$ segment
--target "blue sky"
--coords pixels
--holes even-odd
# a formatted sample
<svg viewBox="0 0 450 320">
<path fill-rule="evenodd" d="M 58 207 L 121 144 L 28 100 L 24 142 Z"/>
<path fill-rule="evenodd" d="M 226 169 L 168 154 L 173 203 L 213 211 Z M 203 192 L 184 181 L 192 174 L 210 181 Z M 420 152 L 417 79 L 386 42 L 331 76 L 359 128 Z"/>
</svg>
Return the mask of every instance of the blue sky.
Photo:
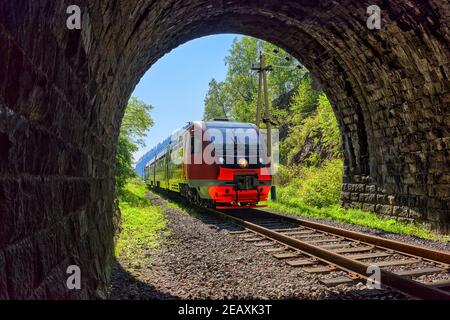
<svg viewBox="0 0 450 320">
<path fill-rule="evenodd" d="M 155 125 L 147 132 L 146 147 L 133 154 L 136 161 L 145 153 L 168 136 L 175 130 L 185 125 L 187 121 L 201 120 L 203 116 L 204 99 L 208 89 L 208 83 L 213 78 L 220 81 L 226 77 L 227 70 L 224 59 L 231 47 L 233 39 L 241 36 L 237 35 L 226 34 L 205 37 L 194 40 L 184 44 L 167 54 L 155 63 L 142 78 L 136 87 L 132 95 L 154 107 L 152 114 Z"/>
</svg>

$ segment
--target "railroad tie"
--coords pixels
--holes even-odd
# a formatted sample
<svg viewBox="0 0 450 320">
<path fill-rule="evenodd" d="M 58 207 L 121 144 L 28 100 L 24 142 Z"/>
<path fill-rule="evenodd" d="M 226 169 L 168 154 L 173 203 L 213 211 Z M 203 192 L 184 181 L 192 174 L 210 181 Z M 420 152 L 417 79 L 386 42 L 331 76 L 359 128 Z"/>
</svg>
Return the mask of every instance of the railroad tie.
<svg viewBox="0 0 450 320">
<path fill-rule="evenodd" d="M 432 282 L 427 282 L 424 284 L 435 288 L 437 288 L 445 291 L 449 291 L 450 293 L 450 279 L 442 279 L 444 280 L 439 280 Z"/>
<path fill-rule="evenodd" d="M 229 231 L 229 234 L 235 235 L 239 235 L 248 234 L 251 232 L 247 230 L 239 230 L 237 231 Z"/>
<path fill-rule="evenodd" d="M 285 253 L 281 253 L 275 254 L 273 256 L 278 259 L 286 259 L 291 258 L 298 257 L 300 254 L 296 252 L 289 252 Z"/>
<path fill-rule="evenodd" d="M 373 247 L 375 246 L 368 246 L 364 247 L 357 247 L 347 248 L 332 250 L 333 252 L 338 253 L 349 253 L 360 252 L 369 251 L 375 248 Z"/>
<path fill-rule="evenodd" d="M 375 252 L 377 253 L 359 254 L 349 255 L 345 256 L 346 258 L 356 260 L 366 259 L 373 258 L 384 257 L 391 256 L 391 254 L 390 253 L 380 252 Z"/>
<path fill-rule="evenodd" d="M 313 234 L 305 234 L 301 235 L 303 234 L 293 237 L 296 238 L 300 239 L 307 238 L 312 238 L 323 237 L 327 236 L 327 235 L 320 233 L 315 233 Z M 291 236 L 291 234 L 287 234 L 290 236 Z"/>
<path fill-rule="evenodd" d="M 269 242 L 263 243 L 259 242 L 256 242 L 255 241 L 254 246 L 259 247 L 263 247 L 274 246 L 278 244 L 274 242 Z"/>
<path fill-rule="evenodd" d="M 241 234 L 238 235 L 238 238 L 243 239 L 248 238 L 252 238 L 256 236 L 256 234 L 252 232 L 249 233 Z"/>
<path fill-rule="evenodd" d="M 349 243 L 339 243 L 337 244 L 331 244 L 319 245 L 320 248 L 325 249 L 333 249 L 344 248 L 349 246 Z"/>
<path fill-rule="evenodd" d="M 276 248 L 270 248 L 262 249 L 266 252 L 270 253 L 275 252 L 279 252 L 284 251 L 288 249 L 287 247 L 280 247 Z"/>
<path fill-rule="evenodd" d="M 307 243 L 310 244 L 324 243 L 331 242 L 335 242 L 342 241 L 342 239 L 340 238 L 332 238 L 328 239 L 314 240 L 302 240 L 302 241 Z"/>
<path fill-rule="evenodd" d="M 402 271 L 394 272 L 396 274 L 402 276 L 419 276 L 432 273 L 436 273 L 444 271 L 444 269 L 436 267 L 427 267 L 429 268 L 418 269 Z"/>
<path fill-rule="evenodd" d="M 262 237 L 255 237 L 251 238 L 244 238 L 243 240 L 247 242 L 254 242 L 267 240 L 266 238 Z"/>
<path fill-rule="evenodd" d="M 317 260 L 299 259 L 295 260 L 292 260 L 286 261 L 287 264 L 294 267 L 301 266 L 312 265 L 317 264 Z"/>
<path fill-rule="evenodd" d="M 312 231 L 312 230 L 307 229 L 303 227 L 297 227 L 295 228 L 282 228 L 270 229 L 273 231 L 282 233 L 287 232 L 305 231 Z"/>
<path fill-rule="evenodd" d="M 317 267 L 312 267 L 304 268 L 301 270 L 310 273 L 327 273 L 332 271 L 336 269 L 335 267 L 331 266 L 321 266 Z"/>
<path fill-rule="evenodd" d="M 331 286 L 353 282 L 354 278 L 365 277 L 364 269 L 370 265 L 382 267 L 412 264 L 411 270 L 395 272 L 384 270 L 389 276 L 384 277 L 384 284 L 416 299 L 449 299 L 450 295 L 441 290 L 434 289 L 435 284 L 422 284 L 409 278 L 420 275 L 446 272 L 449 266 L 448 261 L 449 255 L 444 252 L 435 251 L 377 237 L 356 233 L 327 226 L 319 225 L 316 230 L 311 230 L 310 226 L 314 226 L 318 224 L 298 220 L 303 227 L 289 228 L 285 225 L 278 224 L 272 220 L 260 221 L 266 228 L 254 225 L 256 221 L 245 220 L 245 217 L 235 218 L 231 216 L 226 216 L 246 229 L 232 231 L 228 231 L 246 242 L 250 242 L 268 252 L 278 259 L 282 260 L 292 267 L 300 267 L 306 272 L 310 273 L 325 274 L 333 270 L 340 269 L 347 270 L 362 269 L 353 275 L 353 273 L 328 279 L 323 278 L 319 281 L 324 285 Z M 422 261 L 429 261 L 435 264 L 421 268 L 416 264 Z M 439 284 L 443 286 L 449 287 L 450 282 Z M 275 226 L 271 230 L 267 230 L 268 225 Z M 381 258 L 379 262 L 370 259 Z M 223 215 L 220 211 L 216 213 Z"/>
<path fill-rule="evenodd" d="M 379 267 L 394 266 L 399 265 L 403 265 L 412 264 L 420 262 L 420 260 L 418 259 L 411 259 L 407 260 L 393 260 L 389 261 L 373 262 L 367 264 L 374 265 Z"/>
<path fill-rule="evenodd" d="M 301 235 L 311 234 L 315 233 L 315 231 L 309 230 L 304 230 L 292 231 L 288 229 L 285 231 L 278 231 L 284 235 L 288 236 Z"/>
<path fill-rule="evenodd" d="M 320 280 L 321 283 L 329 287 L 347 283 L 351 283 L 355 280 L 345 276 L 340 276 L 342 277 L 337 277 L 328 279 L 324 279 Z"/>
</svg>

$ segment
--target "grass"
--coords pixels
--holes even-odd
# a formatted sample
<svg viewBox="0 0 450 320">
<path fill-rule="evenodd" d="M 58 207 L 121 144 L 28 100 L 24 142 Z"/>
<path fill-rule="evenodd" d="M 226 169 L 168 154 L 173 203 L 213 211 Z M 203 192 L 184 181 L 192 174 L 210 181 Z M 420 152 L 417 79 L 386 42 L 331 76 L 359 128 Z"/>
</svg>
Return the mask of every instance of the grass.
<svg viewBox="0 0 450 320">
<path fill-rule="evenodd" d="M 118 238 L 115 252 L 117 258 L 125 259 L 138 266 L 144 253 L 148 250 L 157 248 L 162 238 L 168 235 L 166 228 L 167 223 L 162 208 L 154 205 L 146 196 L 147 190 L 144 182 L 133 180 L 126 184 L 124 189 L 119 198 L 119 204 L 122 216 L 122 230 Z M 374 213 L 355 209 L 343 209 L 336 204 L 321 208 L 304 203 L 301 198 L 291 196 L 291 187 L 277 187 L 278 202 L 268 201 L 268 209 L 277 212 L 321 219 L 330 219 L 351 224 L 383 230 L 387 232 L 413 236 L 426 239 L 445 241 L 450 241 L 450 237 L 438 235 L 427 229 L 418 225 L 380 217 Z M 187 206 L 166 199 L 168 207 L 188 213 L 195 211 Z"/>
<path fill-rule="evenodd" d="M 181 204 L 176 203 L 171 201 L 165 197 L 163 197 L 166 201 L 166 203 L 167 207 L 173 209 L 178 210 L 179 213 L 184 214 L 188 214 L 187 209 L 187 207 Z"/>
<path fill-rule="evenodd" d="M 132 180 L 126 184 L 123 191 L 119 197 L 119 205 L 122 217 L 122 230 L 117 241 L 115 252 L 117 258 L 127 259 L 134 263 L 139 264 L 140 254 L 144 253 L 148 249 L 154 249 L 158 246 L 162 237 L 167 235 L 166 227 L 167 223 L 162 208 L 158 206 L 152 205 L 152 203 L 146 196 L 147 190 L 145 184 L 137 180 Z"/>
<path fill-rule="evenodd" d="M 322 219 L 332 219 L 338 221 L 386 231 L 399 234 L 414 236 L 421 238 L 444 241 L 450 241 L 450 237 L 446 236 L 438 235 L 421 225 L 378 216 L 376 213 L 355 209 L 344 209 L 339 206 L 339 199 L 342 183 L 343 167 L 342 160 L 330 160 L 323 163 L 320 167 L 316 166 L 290 166 L 280 167 L 279 177 L 281 186 L 277 187 L 277 202 L 268 202 L 269 209 L 280 212 L 288 213 L 300 216 L 310 217 Z"/>
<path fill-rule="evenodd" d="M 420 238 L 444 241 L 450 241 L 450 237 L 446 236 L 440 236 L 425 228 L 415 224 L 397 221 L 393 219 L 385 219 L 376 215 L 375 213 L 354 209 L 346 209 L 342 208 L 337 205 L 321 208 L 307 205 L 297 199 L 284 196 L 276 202 L 268 201 L 268 209 L 274 211 L 308 217 L 323 219 L 331 219 L 342 222 L 383 230 L 389 232 L 406 235 L 415 236 Z M 277 187 L 277 194 L 283 194 L 283 188 Z"/>
</svg>

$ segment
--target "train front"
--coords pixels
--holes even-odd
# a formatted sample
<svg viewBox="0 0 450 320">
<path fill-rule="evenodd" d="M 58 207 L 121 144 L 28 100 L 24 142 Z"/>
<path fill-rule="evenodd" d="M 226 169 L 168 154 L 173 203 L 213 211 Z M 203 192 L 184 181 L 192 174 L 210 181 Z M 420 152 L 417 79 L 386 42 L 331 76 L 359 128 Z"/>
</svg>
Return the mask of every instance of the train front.
<svg viewBox="0 0 450 320">
<path fill-rule="evenodd" d="M 263 206 L 259 203 L 267 200 L 271 187 L 272 180 L 270 159 L 267 155 L 266 136 L 254 125 L 249 123 L 227 122 L 221 122 L 214 121 L 205 123 L 204 139 L 208 142 L 205 145 L 204 155 L 214 160 L 213 166 L 216 166 L 217 181 L 208 187 L 208 194 L 213 201 L 216 208 L 229 208 L 250 207 Z"/>
</svg>

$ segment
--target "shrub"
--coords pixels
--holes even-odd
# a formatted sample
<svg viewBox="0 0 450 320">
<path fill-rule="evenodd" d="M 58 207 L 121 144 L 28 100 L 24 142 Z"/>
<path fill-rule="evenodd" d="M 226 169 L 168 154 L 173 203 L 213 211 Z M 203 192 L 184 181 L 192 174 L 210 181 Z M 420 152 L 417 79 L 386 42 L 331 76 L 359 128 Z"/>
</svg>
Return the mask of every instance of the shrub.
<svg viewBox="0 0 450 320">
<path fill-rule="evenodd" d="M 298 206 L 298 202 L 321 208 L 338 204 L 341 187 L 343 171 L 343 164 L 341 160 L 331 160 L 326 162 L 320 167 L 305 167 L 301 168 L 295 167 L 284 167 L 280 168 L 279 174 L 282 185 L 278 191 L 278 195 L 279 201 L 284 203 Z"/>
<path fill-rule="evenodd" d="M 300 197 L 306 204 L 318 207 L 327 207 L 338 203 L 341 189 L 343 170 L 343 165 L 341 160 L 331 160 L 319 168 L 313 167 L 305 168 L 304 180 L 298 193 Z"/>
</svg>

